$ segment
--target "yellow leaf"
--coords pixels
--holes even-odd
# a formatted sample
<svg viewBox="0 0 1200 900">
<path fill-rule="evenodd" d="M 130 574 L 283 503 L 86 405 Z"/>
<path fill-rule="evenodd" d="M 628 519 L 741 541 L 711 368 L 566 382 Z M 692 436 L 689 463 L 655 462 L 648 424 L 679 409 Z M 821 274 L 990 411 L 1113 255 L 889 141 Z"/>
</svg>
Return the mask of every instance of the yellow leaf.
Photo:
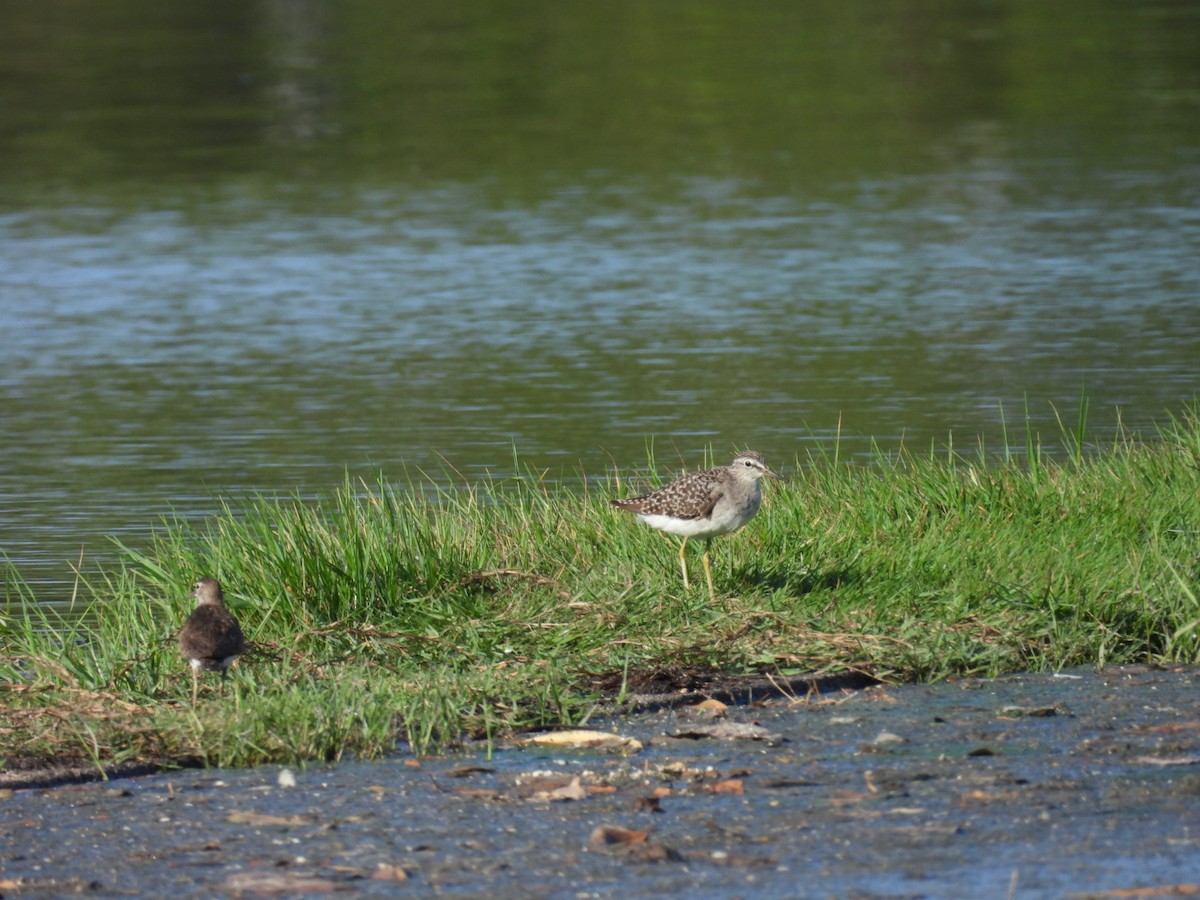
<svg viewBox="0 0 1200 900">
<path fill-rule="evenodd" d="M 597 731 L 578 729 L 543 733 L 518 741 L 518 744 L 565 749 L 593 749 L 618 750 L 627 753 L 636 753 L 642 750 L 642 744 L 637 740 L 620 736 L 615 734 Z"/>
</svg>

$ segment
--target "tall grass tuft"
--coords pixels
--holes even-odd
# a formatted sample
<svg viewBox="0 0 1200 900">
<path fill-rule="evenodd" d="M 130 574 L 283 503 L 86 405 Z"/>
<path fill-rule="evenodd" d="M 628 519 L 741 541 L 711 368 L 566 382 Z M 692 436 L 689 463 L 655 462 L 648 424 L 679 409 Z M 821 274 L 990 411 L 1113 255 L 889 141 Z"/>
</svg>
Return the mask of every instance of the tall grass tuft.
<svg viewBox="0 0 1200 900">
<path fill-rule="evenodd" d="M 399 748 L 421 753 L 443 750 L 468 736 L 494 740 L 521 728 L 584 721 L 595 709 L 594 677 L 625 685 L 631 673 L 667 666 L 715 666 L 729 673 L 866 671 L 890 680 L 1133 661 L 1200 663 L 1200 422 L 1195 411 L 1170 419 L 1153 441 L 1122 434 L 1102 450 L 1085 445 L 1086 397 L 1071 428 L 1061 428 L 1065 457 L 1060 463 L 1028 425 L 1016 451 L 1006 443 L 1001 454 L 903 453 L 863 466 L 846 461 L 835 447 L 798 464 L 789 485 L 769 486 L 762 513 L 743 530 L 714 543 L 715 605 L 704 588 L 683 591 L 672 540 L 609 508 L 607 500 L 636 486 L 616 472 L 572 492 L 518 465 L 516 477 L 464 486 L 345 482 L 322 502 L 261 498 L 224 510 L 204 526 L 164 521 L 146 551 L 122 547 L 122 565 L 79 587 L 88 615 L 68 618 L 36 603 L 15 572 L 6 577 L 7 611 L 0 622 L 1 758 L 62 757 L 100 766 L 129 758 L 228 766 L 378 756 Z M 205 681 L 196 708 L 174 635 L 190 608 L 187 589 L 202 574 L 219 578 L 251 644 L 224 687 L 216 677 Z"/>
</svg>

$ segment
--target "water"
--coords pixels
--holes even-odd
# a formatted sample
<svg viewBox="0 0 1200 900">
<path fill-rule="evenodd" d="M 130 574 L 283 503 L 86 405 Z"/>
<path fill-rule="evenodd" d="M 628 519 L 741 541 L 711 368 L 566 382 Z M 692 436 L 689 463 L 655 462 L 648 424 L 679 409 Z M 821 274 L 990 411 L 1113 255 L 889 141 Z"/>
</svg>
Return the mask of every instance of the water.
<svg viewBox="0 0 1200 900">
<path fill-rule="evenodd" d="M 836 444 L 847 458 L 937 445 L 1001 447 L 1003 422 L 1021 443 L 1024 413 L 1052 444 L 1087 390 L 1092 440 L 1103 445 L 1122 426 L 1147 434 L 1197 395 L 1200 340 L 1200 76 L 1193 63 L 1200 13 L 1192 3 L 1063 3 L 1046 10 L 1014 2 L 756 5 L 616 3 L 599 10 L 423 4 L 275 2 L 192 5 L 139 2 L 12 5 L 0 43 L 0 159 L 0 550 L 47 603 L 69 597 L 75 563 L 90 571 L 113 556 L 108 535 L 138 546 L 166 513 L 202 520 L 225 498 L 292 492 L 317 497 L 350 476 L 479 480 L 526 464 L 569 482 L 643 464 L 651 441 L 660 467 L 678 468 L 749 445 L 783 468 Z"/>
</svg>

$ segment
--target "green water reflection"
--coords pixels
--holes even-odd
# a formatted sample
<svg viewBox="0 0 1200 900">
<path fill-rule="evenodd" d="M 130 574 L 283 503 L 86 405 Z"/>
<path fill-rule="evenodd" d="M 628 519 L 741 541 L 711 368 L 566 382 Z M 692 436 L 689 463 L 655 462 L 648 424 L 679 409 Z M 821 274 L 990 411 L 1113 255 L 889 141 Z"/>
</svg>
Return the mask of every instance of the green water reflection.
<svg viewBox="0 0 1200 900">
<path fill-rule="evenodd" d="M 505 3 L 135 2 L 6 3 L 0 32 L 6 124 L 0 140 L 9 185 L 43 189 L 47 182 L 111 190 L 113 182 L 170 179 L 207 183 L 250 172 L 278 181 L 415 183 L 432 179 L 490 179 L 499 197 L 510 201 L 597 173 L 637 180 L 652 192 L 684 174 L 739 179 L 768 192 L 817 191 L 826 183 L 939 169 L 964 152 L 959 130 L 997 129 L 978 137 L 1018 161 L 1171 163 L 1171 155 L 1193 147 L 1200 75 L 1195 50 L 1200 13 L 1191 2 L 826 2 L 729 4 L 717 2 Z"/>
<path fill-rule="evenodd" d="M 0 550 L 53 600 L 66 594 L 67 558 L 103 559 L 108 533 L 138 543 L 166 510 L 201 518 L 225 495 L 328 490 L 344 476 L 453 468 L 469 479 L 511 471 L 513 453 L 567 481 L 642 462 L 650 438 L 667 468 L 750 444 L 783 467 L 842 438 L 848 456 L 942 443 L 981 435 L 997 446 L 1004 403 L 1011 426 L 1028 403 L 1037 428 L 1052 434 L 1086 387 L 1099 441 L 1124 424 L 1145 431 L 1197 394 L 1200 306 L 1200 5 L 1193 2 L 760 2 L 460 3 L 0 0 L 0 405 Z"/>
</svg>

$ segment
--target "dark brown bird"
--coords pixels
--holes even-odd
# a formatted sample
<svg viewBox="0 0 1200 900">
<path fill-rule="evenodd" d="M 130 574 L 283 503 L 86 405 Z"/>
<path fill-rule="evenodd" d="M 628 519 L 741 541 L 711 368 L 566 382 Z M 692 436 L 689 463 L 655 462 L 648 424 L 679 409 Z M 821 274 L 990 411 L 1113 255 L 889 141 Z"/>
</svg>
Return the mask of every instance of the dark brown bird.
<svg viewBox="0 0 1200 900">
<path fill-rule="evenodd" d="M 222 588 L 217 580 L 205 577 L 196 582 L 192 595 L 197 601 L 196 607 L 188 617 L 179 635 L 180 655 L 191 663 L 193 686 L 192 703 L 196 704 L 199 671 L 220 671 L 224 681 L 228 668 L 244 651 L 244 638 L 238 621 L 225 606 Z"/>
</svg>

